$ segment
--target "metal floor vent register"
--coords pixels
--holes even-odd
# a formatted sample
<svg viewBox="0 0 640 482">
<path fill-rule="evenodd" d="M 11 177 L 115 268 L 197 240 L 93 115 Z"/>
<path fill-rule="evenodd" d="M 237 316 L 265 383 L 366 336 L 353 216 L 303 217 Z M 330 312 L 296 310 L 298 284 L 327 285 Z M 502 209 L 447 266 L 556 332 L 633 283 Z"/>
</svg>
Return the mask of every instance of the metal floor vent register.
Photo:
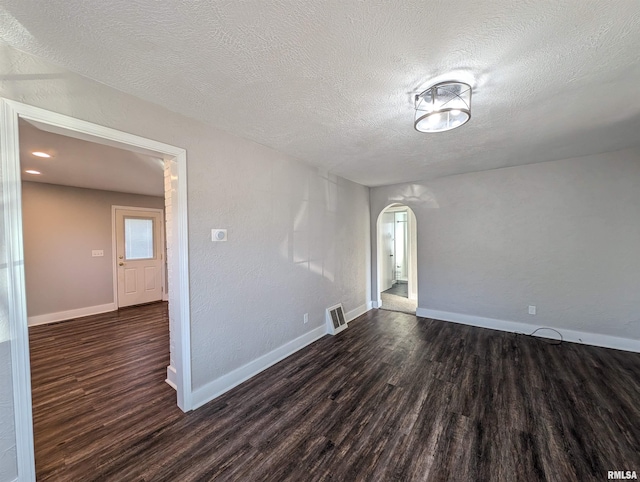
<svg viewBox="0 0 640 482">
<path fill-rule="evenodd" d="M 344 314 L 343 308 L 341 304 L 336 305 L 331 307 L 326 310 L 326 318 L 327 332 L 332 335 L 334 335 L 342 331 L 348 327 Z"/>
</svg>

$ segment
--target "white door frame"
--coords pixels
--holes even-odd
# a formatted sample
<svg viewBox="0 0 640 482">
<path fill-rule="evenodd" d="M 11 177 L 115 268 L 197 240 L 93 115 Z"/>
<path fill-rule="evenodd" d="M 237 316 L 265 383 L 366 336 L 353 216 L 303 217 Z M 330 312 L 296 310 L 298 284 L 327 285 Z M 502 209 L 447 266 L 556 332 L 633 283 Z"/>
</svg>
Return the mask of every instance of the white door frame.
<svg viewBox="0 0 640 482">
<path fill-rule="evenodd" d="M 169 294 L 169 309 L 171 340 L 176 366 L 177 404 L 184 412 L 192 409 L 190 325 L 188 251 L 186 151 L 183 149 L 4 98 L 0 98 L 0 179 L 2 191 L 2 210 L 5 232 L 1 234 L 7 250 L 7 258 L 8 303 L 7 310 L 12 362 L 12 372 L 18 473 L 20 480 L 35 480 L 35 471 L 29 349 L 24 272 L 19 134 L 19 118 L 45 124 L 97 142 L 140 152 L 153 153 L 165 160 L 165 180 L 170 179 L 170 186 L 165 182 L 165 192 L 170 193 L 171 213 L 167 227 L 169 231 L 168 265 L 172 288 Z"/>
<path fill-rule="evenodd" d="M 406 210 L 408 214 L 408 228 L 407 232 L 409 244 L 409 248 L 407 253 L 408 273 L 408 291 L 409 299 L 417 299 L 417 223 L 414 211 L 411 207 L 405 204 L 394 203 L 387 206 L 381 210 L 377 218 L 376 225 L 375 238 L 377 247 L 376 254 L 376 292 L 376 298 L 373 303 L 376 308 L 382 307 L 381 291 L 382 269 L 382 264 L 384 257 L 381 236 L 381 226 L 382 216 L 385 212 L 404 211 Z"/>
<path fill-rule="evenodd" d="M 114 304 L 117 310 L 119 306 L 118 297 L 118 262 L 116 248 L 117 243 L 116 230 L 116 210 L 138 211 L 160 213 L 164 220 L 164 210 L 156 208 L 135 207 L 131 206 L 111 205 L 112 231 L 112 261 L 113 283 L 113 288 Z M 162 266 L 161 281 L 163 293 L 162 294 L 162 299 L 164 302 L 167 294 L 167 282 L 165 274 L 167 261 L 166 256 L 166 249 L 164 229 L 160 229 L 160 241 L 162 248 Z"/>
</svg>

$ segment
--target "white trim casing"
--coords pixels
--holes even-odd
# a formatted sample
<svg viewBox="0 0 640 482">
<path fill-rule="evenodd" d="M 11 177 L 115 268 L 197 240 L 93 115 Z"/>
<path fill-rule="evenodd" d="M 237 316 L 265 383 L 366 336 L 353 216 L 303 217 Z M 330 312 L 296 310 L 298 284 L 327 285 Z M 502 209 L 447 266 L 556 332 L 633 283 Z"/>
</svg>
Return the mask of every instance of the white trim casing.
<svg viewBox="0 0 640 482">
<path fill-rule="evenodd" d="M 384 257 L 382 252 L 383 248 L 381 241 L 380 224 L 382 219 L 382 215 L 387 212 L 407 211 L 408 215 L 408 224 L 409 246 L 408 261 L 409 265 L 408 272 L 408 298 L 418 302 L 418 288 L 419 282 L 418 278 L 417 229 L 417 217 L 416 219 L 414 208 L 406 204 L 396 203 L 391 203 L 382 209 L 378 214 L 375 224 L 375 230 L 372 234 L 371 242 L 376 244 L 376 250 L 371 249 L 372 256 L 375 252 L 375 289 L 372 293 L 372 306 L 375 308 L 382 308 L 381 290 L 382 268 L 382 261 Z"/>
<path fill-rule="evenodd" d="M 31 386 L 31 382 L 24 271 L 24 262 L 21 207 L 21 182 L 18 135 L 18 110 L 4 99 L 0 99 L 0 169 L 2 169 L 2 196 L 4 224 L 4 241 L 7 251 L 7 276 L 8 298 L 7 311 L 10 337 L 12 367 L 13 394 L 15 421 L 16 449 L 18 480 L 35 481 L 35 464 L 33 434 Z"/>
<path fill-rule="evenodd" d="M 184 411 L 192 410 L 190 319 L 189 291 L 186 151 L 183 149 L 7 99 L 0 98 L 0 161 L 2 188 L 3 215 L 5 224 L 4 241 L 7 249 L 8 304 L 7 309 L 11 342 L 12 370 L 18 472 L 20 480 L 35 480 L 29 349 L 27 322 L 21 211 L 21 181 L 18 119 L 23 118 L 30 121 L 43 124 L 88 140 L 145 153 L 152 153 L 164 159 L 166 167 L 171 169 L 171 190 L 172 226 L 170 243 L 173 248 L 168 262 L 172 275 L 172 288 L 169 294 L 169 315 L 177 329 L 171 331 L 176 363 L 177 404 Z"/>
<path fill-rule="evenodd" d="M 167 377 L 164 381 L 169 385 L 175 390 L 177 390 L 176 380 L 177 378 L 177 373 L 175 367 L 171 365 L 167 366 Z"/>
<path fill-rule="evenodd" d="M 186 153 L 185 149 L 180 149 L 170 167 L 177 170 L 177 176 L 172 177 L 172 191 L 171 206 L 173 215 L 172 220 L 174 227 L 171 234 L 172 255 L 167 261 L 170 266 L 174 266 L 173 283 L 169 293 L 169 318 L 176 320 L 178 328 L 175 345 L 177 351 L 175 359 L 181 365 L 175 367 L 177 371 L 176 384 L 178 388 L 178 406 L 185 412 L 193 409 L 192 397 L 191 352 L 190 297 L 188 254 L 187 168 L 186 163 Z"/>
<path fill-rule="evenodd" d="M 52 313 L 28 317 L 28 326 L 34 326 L 51 323 L 98 314 L 109 312 L 118 310 L 115 303 L 108 303 L 106 304 L 92 306 Z"/>
<path fill-rule="evenodd" d="M 630 339 L 567 329 L 550 326 L 542 326 L 470 315 L 434 310 L 423 308 L 417 308 L 416 316 L 496 330 L 516 333 L 529 334 L 540 328 L 550 328 L 560 332 L 564 341 L 640 353 L 640 340 Z M 542 330 L 534 335 L 544 338 L 558 339 L 558 334 L 546 330 Z"/>
</svg>

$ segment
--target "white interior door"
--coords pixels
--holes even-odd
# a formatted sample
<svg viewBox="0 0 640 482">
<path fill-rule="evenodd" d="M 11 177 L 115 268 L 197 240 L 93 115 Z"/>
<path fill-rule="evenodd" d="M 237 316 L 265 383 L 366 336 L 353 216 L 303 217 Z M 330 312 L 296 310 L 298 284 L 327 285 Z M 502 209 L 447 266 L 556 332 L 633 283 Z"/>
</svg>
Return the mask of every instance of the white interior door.
<svg viewBox="0 0 640 482">
<path fill-rule="evenodd" d="M 395 227 L 394 244 L 395 266 L 395 280 L 400 281 L 407 281 L 408 277 L 407 272 L 407 212 L 395 212 Z"/>
<path fill-rule="evenodd" d="M 394 246 L 394 229 L 395 221 L 393 212 L 386 212 L 382 214 L 381 225 L 382 249 L 381 291 L 385 291 L 393 286 L 395 271 Z"/>
<path fill-rule="evenodd" d="M 407 215 L 408 239 L 407 260 L 408 270 L 407 268 L 408 276 L 408 297 L 412 300 L 417 300 L 417 234 L 416 217 L 412 210 L 408 210 Z"/>
<path fill-rule="evenodd" d="M 115 218 L 117 279 L 118 308 L 161 300 L 163 296 L 163 270 L 164 263 L 162 233 L 162 212 L 154 211 L 115 209 Z"/>
</svg>

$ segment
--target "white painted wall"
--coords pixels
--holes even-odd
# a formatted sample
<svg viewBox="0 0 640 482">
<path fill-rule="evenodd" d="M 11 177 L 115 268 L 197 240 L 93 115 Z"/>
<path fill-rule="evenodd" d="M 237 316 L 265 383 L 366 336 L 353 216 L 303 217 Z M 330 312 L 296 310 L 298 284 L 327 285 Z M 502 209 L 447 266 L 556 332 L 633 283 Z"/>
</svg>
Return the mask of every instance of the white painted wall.
<svg viewBox="0 0 640 482">
<path fill-rule="evenodd" d="M 419 310 L 432 310 L 456 319 L 471 321 L 475 318 L 524 323 L 635 340 L 640 339 L 640 310 L 637 303 L 640 280 L 640 148 L 585 157 L 448 177 L 428 182 L 379 187 L 371 189 L 371 214 L 373 220 L 390 203 L 404 203 L 414 209 L 418 226 L 418 270 Z M 528 315 L 528 305 L 537 305 L 537 316 Z"/>
<path fill-rule="evenodd" d="M 306 333 L 323 326 L 325 307 L 342 302 L 346 311 L 362 308 L 369 300 L 370 286 L 369 191 L 366 187 L 318 171 L 278 152 L 176 114 L 74 74 L 11 48 L 0 45 L 0 96 L 5 97 L 184 148 L 188 156 L 188 192 L 191 300 L 193 388 L 199 388 Z M 229 242 L 211 243 L 210 228 L 228 228 Z M 3 391 L 0 400 L 0 419 L 12 418 L 12 407 L 4 400 L 11 395 Z M 9 470 L 16 460 L 9 455 L 0 472 Z M 7 374 L 11 368 L 6 359 L 1 361 L 0 372 Z M 1 286 L 0 299 L 7 296 L 7 286 Z M 309 324 L 303 324 L 303 313 L 309 313 Z M 2 425 L 8 438 L 13 431 Z"/>
<path fill-rule="evenodd" d="M 23 227 L 25 262 L 25 275 L 27 291 L 27 313 L 29 318 L 113 303 L 112 205 L 119 205 L 164 209 L 164 201 L 162 197 L 147 196 L 31 182 L 22 182 Z M 94 249 L 104 250 L 104 257 L 91 257 Z"/>
</svg>

